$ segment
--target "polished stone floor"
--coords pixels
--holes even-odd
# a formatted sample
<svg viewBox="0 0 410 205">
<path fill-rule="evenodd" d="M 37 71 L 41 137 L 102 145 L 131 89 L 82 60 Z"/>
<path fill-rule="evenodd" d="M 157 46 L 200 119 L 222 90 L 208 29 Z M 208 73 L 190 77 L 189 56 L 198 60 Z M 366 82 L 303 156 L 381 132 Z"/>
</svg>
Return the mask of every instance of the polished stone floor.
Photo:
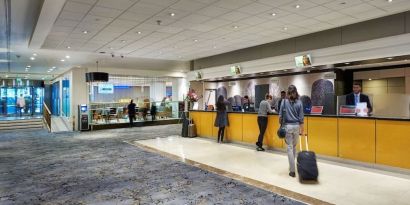
<svg viewBox="0 0 410 205">
<path fill-rule="evenodd" d="M 199 168 L 146 150 L 140 147 L 131 145 L 124 142 L 176 135 L 180 134 L 180 125 L 165 125 L 167 126 L 144 127 L 125 129 L 106 130 L 83 133 L 68 133 L 51 134 L 44 131 L 38 131 L 0 132 L 0 204 L 147 204 L 302 204 L 302 203 Z"/>
</svg>

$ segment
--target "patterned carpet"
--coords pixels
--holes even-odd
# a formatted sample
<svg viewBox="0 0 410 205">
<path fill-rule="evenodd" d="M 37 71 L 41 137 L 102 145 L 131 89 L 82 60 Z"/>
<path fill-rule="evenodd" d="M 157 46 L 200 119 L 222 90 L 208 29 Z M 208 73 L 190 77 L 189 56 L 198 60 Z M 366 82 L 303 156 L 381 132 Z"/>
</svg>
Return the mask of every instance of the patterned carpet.
<svg viewBox="0 0 410 205">
<path fill-rule="evenodd" d="M 126 140 L 139 140 L 180 134 L 180 125 L 165 125 L 167 126 L 145 127 L 126 129 L 104 130 L 95 132 L 50 134 L 45 131 L 5 132 L 0 133 L 0 204 L 164 204 L 303 204 L 298 202 L 207 171 L 158 155 L 122 142 Z"/>
</svg>

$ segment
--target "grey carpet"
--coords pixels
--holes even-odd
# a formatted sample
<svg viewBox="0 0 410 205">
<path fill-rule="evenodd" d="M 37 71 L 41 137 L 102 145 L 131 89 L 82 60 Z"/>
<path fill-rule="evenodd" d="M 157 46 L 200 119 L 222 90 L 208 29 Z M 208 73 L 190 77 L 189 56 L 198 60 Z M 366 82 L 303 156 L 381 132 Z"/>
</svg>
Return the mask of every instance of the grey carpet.
<svg viewBox="0 0 410 205">
<path fill-rule="evenodd" d="M 68 133 L 52 134 L 45 131 L 5 132 L 0 133 L 0 204 L 165 204 L 301 204 L 301 203 L 207 171 L 144 150 L 122 142 L 126 140 L 136 140 L 178 135 L 180 131 L 180 125 L 167 125 L 163 126 L 108 130 L 82 133 Z"/>
</svg>

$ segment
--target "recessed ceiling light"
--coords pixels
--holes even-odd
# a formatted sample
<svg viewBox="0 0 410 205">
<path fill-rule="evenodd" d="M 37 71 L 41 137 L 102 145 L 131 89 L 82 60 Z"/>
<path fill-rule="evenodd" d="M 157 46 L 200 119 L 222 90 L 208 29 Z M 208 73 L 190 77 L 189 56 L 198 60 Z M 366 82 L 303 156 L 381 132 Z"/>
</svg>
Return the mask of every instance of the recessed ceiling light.
<svg viewBox="0 0 410 205">
<path fill-rule="evenodd" d="M 109 47 L 110 50 L 113 50 L 113 47 Z"/>
<path fill-rule="evenodd" d="M 240 28 L 236 25 L 232 27 L 235 29 Z"/>
<path fill-rule="evenodd" d="M 68 55 L 66 55 L 65 58 L 69 59 L 71 57 Z"/>
<path fill-rule="evenodd" d="M 289 29 L 286 27 L 284 27 L 283 30 L 285 30 L 285 31 Z"/>
<path fill-rule="evenodd" d="M 37 53 L 33 53 L 33 56 L 37 56 Z"/>
<path fill-rule="evenodd" d="M 125 43 L 126 41 L 125 40 L 121 40 L 121 43 Z"/>
<path fill-rule="evenodd" d="M 394 58 L 392 57 L 389 57 L 385 59 L 389 60 L 392 60 Z"/>
<path fill-rule="evenodd" d="M 142 34 L 142 32 L 140 31 L 138 31 L 137 34 Z"/>
<path fill-rule="evenodd" d="M 298 9 L 300 8 L 300 5 L 296 5 L 295 8 Z"/>
<path fill-rule="evenodd" d="M 35 60 L 35 57 L 30 57 L 30 60 Z"/>
<path fill-rule="evenodd" d="M 86 30 L 82 31 L 83 34 L 87 34 L 90 33 Z"/>
<path fill-rule="evenodd" d="M 269 15 L 273 16 L 276 16 L 276 13 L 272 13 Z"/>
<path fill-rule="evenodd" d="M 65 48 L 69 49 L 72 47 L 68 46 Z"/>
<path fill-rule="evenodd" d="M 194 39 L 194 42 L 198 42 L 198 40 L 196 39 Z"/>
<path fill-rule="evenodd" d="M 348 65 L 351 63 L 347 62 L 344 64 Z"/>
<path fill-rule="evenodd" d="M 59 60 L 62 62 L 63 62 L 66 60 L 64 59 Z"/>
<path fill-rule="evenodd" d="M 218 47 L 215 45 L 212 47 L 215 49 Z"/>
<path fill-rule="evenodd" d="M 31 65 L 27 65 L 26 68 L 31 68 Z"/>
<path fill-rule="evenodd" d="M 371 81 L 373 79 L 370 78 L 367 80 Z"/>
<path fill-rule="evenodd" d="M 4 77 L 8 78 L 10 76 L 7 75 Z"/>
<path fill-rule="evenodd" d="M 393 0 L 388 0 L 389 3 L 393 2 Z"/>
<path fill-rule="evenodd" d="M 45 77 L 41 78 L 43 80 L 46 78 L 43 78 Z"/>
<path fill-rule="evenodd" d="M 52 71 L 50 70 L 47 71 L 48 73 Z"/>
<path fill-rule="evenodd" d="M 175 17 L 175 13 L 170 13 L 169 15 L 173 17 L 174 15 Z"/>
</svg>

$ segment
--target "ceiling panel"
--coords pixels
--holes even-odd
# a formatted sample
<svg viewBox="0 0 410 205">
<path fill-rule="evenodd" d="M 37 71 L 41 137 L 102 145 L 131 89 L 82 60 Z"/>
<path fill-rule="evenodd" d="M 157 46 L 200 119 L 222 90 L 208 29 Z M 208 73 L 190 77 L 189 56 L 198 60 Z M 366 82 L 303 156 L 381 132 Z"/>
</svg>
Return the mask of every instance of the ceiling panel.
<svg viewBox="0 0 410 205">
<path fill-rule="evenodd" d="M 103 50 L 107 52 L 117 52 L 134 57 L 148 57 L 173 59 L 180 56 L 184 59 L 214 55 L 219 53 L 284 39 L 345 25 L 392 14 L 410 9 L 409 0 L 394 0 L 390 3 L 385 0 L 115 0 L 68 0 L 45 41 L 43 47 L 67 50 L 67 46 L 72 46 L 71 50 L 91 52 L 98 52 Z M 86 29 L 89 34 L 83 34 Z"/>
</svg>

